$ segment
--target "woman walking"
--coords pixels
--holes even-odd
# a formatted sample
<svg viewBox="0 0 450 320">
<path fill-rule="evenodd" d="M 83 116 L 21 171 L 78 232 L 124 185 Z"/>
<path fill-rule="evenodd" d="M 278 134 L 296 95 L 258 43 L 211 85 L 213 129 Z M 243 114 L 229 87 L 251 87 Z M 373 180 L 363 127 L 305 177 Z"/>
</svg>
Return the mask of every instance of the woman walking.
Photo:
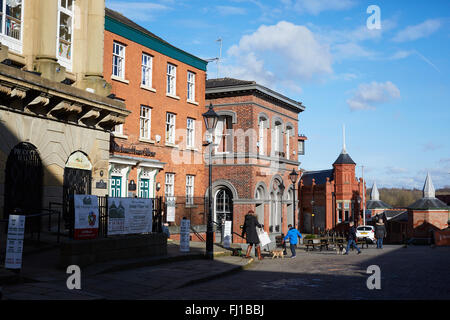
<svg viewBox="0 0 450 320">
<path fill-rule="evenodd" d="M 246 240 L 248 245 L 247 252 L 245 258 L 249 258 L 252 247 L 255 246 L 257 255 L 259 260 L 262 260 L 260 243 L 257 232 L 257 227 L 261 228 L 262 226 L 258 221 L 256 215 L 253 210 L 249 210 L 245 217 L 245 221 L 243 226 L 242 237 L 246 236 Z"/>
</svg>

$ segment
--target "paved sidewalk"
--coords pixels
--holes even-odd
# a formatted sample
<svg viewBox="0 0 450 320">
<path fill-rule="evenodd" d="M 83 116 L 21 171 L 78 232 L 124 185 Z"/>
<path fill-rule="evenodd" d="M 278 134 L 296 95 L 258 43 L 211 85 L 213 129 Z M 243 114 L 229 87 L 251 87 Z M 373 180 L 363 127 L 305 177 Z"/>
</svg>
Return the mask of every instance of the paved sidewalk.
<svg viewBox="0 0 450 320">
<path fill-rule="evenodd" d="M 23 265 L 20 275 L 21 279 L 20 283 L 13 284 L 3 283 L 3 300 L 80 300 L 113 299 L 151 299 L 152 295 L 213 279 L 241 270 L 249 266 L 254 260 L 235 256 L 231 256 L 231 251 L 216 245 L 214 246 L 215 260 L 205 260 L 205 243 L 191 242 L 191 248 L 189 253 L 180 253 L 178 242 L 172 241 L 168 243 L 168 254 L 164 256 L 119 260 L 97 264 L 85 267 L 81 271 L 82 290 L 67 290 L 66 281 L 70 275 L 57 267 L 58 257 L 58 252 L 56 248 L 34 254 L 30 253 L 24 256 Z M 127 295 L 122 295 L 111 288 L 117 288 L 119 281 L 127 288 Z"/>
</svg>

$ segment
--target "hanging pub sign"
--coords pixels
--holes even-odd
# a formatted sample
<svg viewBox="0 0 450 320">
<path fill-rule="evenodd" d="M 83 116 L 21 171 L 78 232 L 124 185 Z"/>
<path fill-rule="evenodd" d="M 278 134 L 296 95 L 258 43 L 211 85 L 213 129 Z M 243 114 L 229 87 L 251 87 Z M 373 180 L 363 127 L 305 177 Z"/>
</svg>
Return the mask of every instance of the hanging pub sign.
<svg viewBox="0 0 450 320">
<path fill-rule="evenodd" d="M 152 199 L 138 198 L 118 198 L 112 197 L 108 199 L 108 235 L 131 234 L 139 234 L 152 232 L 153 203 Z"/>
<path fill-rule="evenodd" d="M 99 217 L 98 198 L 94 195 L 74 195 L 75 224 L 74 229 L 74 239 L 80 240 L 85 239 L 94 239 L 98 236 Z"/>
<path fill-rule="evenodd" d="M 7 238 L 6 254 L 5 261 L 5 269 L 21 269 L 22 263 L 23 241 L 24 237 L 25 223 L 25 216 L 19 215 L 10 215 L 9 218 Z"/>
</svg>

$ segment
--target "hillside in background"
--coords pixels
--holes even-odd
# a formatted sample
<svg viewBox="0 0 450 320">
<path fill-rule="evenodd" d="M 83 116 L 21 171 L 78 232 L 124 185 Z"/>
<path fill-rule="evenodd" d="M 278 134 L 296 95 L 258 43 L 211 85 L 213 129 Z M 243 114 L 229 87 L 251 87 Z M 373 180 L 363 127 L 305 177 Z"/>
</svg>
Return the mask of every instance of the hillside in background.
<svg viewBox="0 0 450 320">
<path fill-rule="evenodd" d="M 423 193 L 422 190 L 416 189 L 411 189 L 389 188 L 379 188 L 380 200 L 381 200 L 394 207 L 406 207 L 412 204 L 419 199 L 422 198 Z M 436 195 L 443 194 L 450 194 L 450 187 L 440 189 L 436 190 Z M 371 189 L 367 189 L 366 199 L 369 200 L 370 198 Z"/>
</svg>

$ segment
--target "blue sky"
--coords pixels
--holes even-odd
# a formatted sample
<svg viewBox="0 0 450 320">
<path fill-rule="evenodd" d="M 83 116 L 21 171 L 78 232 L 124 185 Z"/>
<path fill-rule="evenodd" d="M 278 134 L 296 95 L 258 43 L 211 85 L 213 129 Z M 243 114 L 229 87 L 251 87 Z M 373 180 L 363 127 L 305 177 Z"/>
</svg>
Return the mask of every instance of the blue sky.
<svg viewBox="0 0 450 320">
<path fill-rule="evenodd" d="M 307 108 L 300 116 L 300 133 L 307 135 L 306 154 L 300 158 L 302 168 L 309 170 L 329 169 L 342 150 L 342 125 L 345 123 L 347 151 L 358 165 L 356 175 L 361 176 L 360 165 L 364 165 L 364 174 L 369 188 L 375 179 L 378 187 L 421 188 L 429 171 L 436 188 L 450 185 L 450 0 L 371 1 L 355 0 L 231 0 L 227 1 L 173 0 L 132 1 L 106 0 L 107 7 L 118 11 L 177 47 L 205 59 L 219 57 L 218 37 L 222 39 L 222 57 L 218 76 L 254 80 L 304 104 Z M 376 11 L 367 12 L 369 5 L 377 5 L 381 20 L 380 29 L 368 29 L 375 21 L 371 18 Z M 216 78 L 218 74 L 216 61 L 208 64 L 208 78 Z"/>
</svg>

